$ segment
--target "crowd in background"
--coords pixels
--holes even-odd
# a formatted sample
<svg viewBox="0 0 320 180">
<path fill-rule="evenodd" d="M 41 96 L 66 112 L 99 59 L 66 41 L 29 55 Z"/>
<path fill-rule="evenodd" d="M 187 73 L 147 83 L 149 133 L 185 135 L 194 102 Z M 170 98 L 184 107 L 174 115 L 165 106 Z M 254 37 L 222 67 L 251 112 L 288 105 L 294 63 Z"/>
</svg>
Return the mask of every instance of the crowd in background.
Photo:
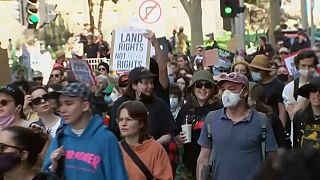
<svg viewBox="0 0 320 180">
<path fill-rule="evenodd" d="M 259 38 L 259 46 L 254 54 L 248 55 L 244 52 L 237 52 L 231 67 L 204 66 L 204 51 L 219 47 L 212 33 L 208 34 L 209 41 L 204 45 L 197 46 L 195 52 L 191 53 L 188 47 L 187 37 L 180 27 L 179 32 L 173 31 L 173 36 L 169 38 L 170 53 L 164 54 L 154 33 L 148 31 L 145 35 L 155 50 L 155 56 L 150 59 L 150 67 L 136 67 L 129 72 L 115 75 L 110 72 L 108 63 L 102 61 L 94 73 L 96 82 L 95 86 L 89 87 L 76 80 L 69 66 L 64 52 L 59 51 L 48 82 L 43 82 L 42 71 L 32 71 L 32 81 L 18 80 L 0 88 L 0 173 L 4 180 L 57 178 L 76 179 L 205 179 L 209 173 L 215 179 L 243 179 L 319 179 L 318 171 L 309 169 L 318 167 L 320 140 L 320 79 L 318 69 L 318 57 L 315 50 L 311 49 L 309 39 L 302 30 L 298 31 L 297 37 L 291 42 L 283 35 L 278 37 L 277 47 L 272 47 L 264 36 Z M 96 37 L 91 35 L 80 38 L 83 44 L 83 56 L 89 58 L 110 57 L 110 47 L 101 34 Z M 284 60 L 289 54 L 297 52 L 294 62 L 297 73 L 290 75 Z M 292 149 L 304 150 L 291 153 Z M 312 161 L 311 168 L 305 168 Z M 79 57 L 75 52 L 73 57 Z M 218 69 L 218 74 L 212 72 Z"/>
</svg>

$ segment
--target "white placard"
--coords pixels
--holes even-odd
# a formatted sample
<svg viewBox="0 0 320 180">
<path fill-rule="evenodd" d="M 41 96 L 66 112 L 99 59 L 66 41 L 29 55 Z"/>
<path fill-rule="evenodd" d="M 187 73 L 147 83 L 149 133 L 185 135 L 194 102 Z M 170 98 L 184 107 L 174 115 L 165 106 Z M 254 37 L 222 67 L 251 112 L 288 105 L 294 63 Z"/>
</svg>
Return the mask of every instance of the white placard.
<svg viewBox="0 0 320 180">
<path fill-rule="evenodd" d="M 296 57 L 297 53 L 293 53 L 295 54 L 292 54 L 288 56 L 284 59 L 285 63 L 285 64 L 290 75 L 292 76 L 296 74 L 297 70 L 294 63 L 294 58 Z"/>
<path fill-rule="evenodd" d="M 137 67 L 144 67 L 149 69 L 150 55 L 150 43 L 147 38 L 144 37 L 145 30 L 131 29 L 118 29 L 113 32 L 113 40 L 111 57 L 110 66 L 111 70 L 116 71 L 129 71 Z"/>
</svg>

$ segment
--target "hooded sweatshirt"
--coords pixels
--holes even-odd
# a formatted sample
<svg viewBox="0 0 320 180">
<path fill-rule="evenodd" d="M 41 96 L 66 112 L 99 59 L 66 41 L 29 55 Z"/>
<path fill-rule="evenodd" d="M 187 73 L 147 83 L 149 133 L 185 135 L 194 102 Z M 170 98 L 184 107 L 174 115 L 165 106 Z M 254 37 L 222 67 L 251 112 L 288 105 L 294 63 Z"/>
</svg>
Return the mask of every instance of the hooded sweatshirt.
<svg viewBox="0 0 320 180">
<path fill-rule="evenodd" d="M 86 180 L 90 179 L 109 180 L 113 179 L 121 180 L 128 179 L 120 149 L 116 137 L 104 127 L 102 119 L 98 116 L 94 116 L 90 121 L 88 125 L 85 129 L 82 135 L 78 136 L 73 132 L 70 125 L 65 126 L 62 137 L 57 136 L 52 140 L 45 159 L 43 168 L 46 172 L 51 164 L 50 156 L 53 151 L 63 145 L 65 151 L 64 162 L 64 176 L 68 179 Z"/>
</svg>

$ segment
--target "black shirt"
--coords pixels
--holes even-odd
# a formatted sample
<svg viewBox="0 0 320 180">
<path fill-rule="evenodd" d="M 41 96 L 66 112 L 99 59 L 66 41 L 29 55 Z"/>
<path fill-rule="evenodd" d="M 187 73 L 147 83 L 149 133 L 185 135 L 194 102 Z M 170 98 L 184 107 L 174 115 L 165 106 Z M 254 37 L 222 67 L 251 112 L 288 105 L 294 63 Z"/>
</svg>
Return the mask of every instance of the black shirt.
<svg viewBox="0 0 320 180">
<path fill-rule="evenodd" d="M 99 50 L 98 45 L 94 44 L 88 45 L 88 44 L 84 46 L 84 53 L 87 54 L 87 58 L 97 58 L 97 53 Z"/>
<path fill-rule="evenodd" d="M 176 135 L 180 134 L 181 130 L 182 132 L 181 125 L 186 123 L 185 122 L 187 114 L 191 118 L 188 118 L 188 124 L 192 124 L 192 139 L 190 143 L 184 144 L 183 162 L 187 169 L 191 171 L 195 176 L 196 170 L 196 166 L 198 157 L 200 153 L 201 148 L 198 144 L 197 142 L 200 136 L 201 130 L 202 127 L 204 122 L 203 121 L 208 113 L 211 111 L 217 110 L 221 108 L 223 108 L 222 107 L 221 103 L 216 102 L 218 103 L 211 104 L 207 104 L 201 107 L 196 107 L 193 111 L 193 106 L 191 103 L 187 103 L 182 106 L 177 116 L 176 121 L 178 127 L 176 133 Z"/>
<path fill-rule="evenodd" d="M 262 85 L 264 89 L 265 101 L 264 103 L 272 107 L 273 112 L 275 112 L 278 116 L 279 114 L 278 103 L 283 103 L 282 93 L 284 88 L 285 84 L 276 78 L 269 83 L 267 84 L 260 84 Z"/>
<path fill-rule="evenodd" d="M 149 112 L 149 134 L 156 140 L 160 138 L 162 136 L 171 133 L 176 129 L 176 125 L 174 121 L 174 119 L 168 106 L 163 100 L 155 96 L 154 95 L 152 101 L 148 102 L 146 102 L 142 101 L 148 110 Z M 120 140 L 120 133 L 116 119 L 117 117 L 117 112 L 119 107 L 122 103 L 127 101 L 130 100 L 125 97 L 121 97 L 115 101 L 111 110 L 110 119 L 110 124 L 109 128 Z"/>
<path fill-rule="evenodd" d="M 110 55 L 108 54 L 109 52 L 109 47 L 107 42 L 105 41 L 101 41 L 103 42 L 99 42 L 97 43 L 99 52 L 100 52 L 100 57 L 103 58 L 105 57 L 110 58 Z"/>
</svg>

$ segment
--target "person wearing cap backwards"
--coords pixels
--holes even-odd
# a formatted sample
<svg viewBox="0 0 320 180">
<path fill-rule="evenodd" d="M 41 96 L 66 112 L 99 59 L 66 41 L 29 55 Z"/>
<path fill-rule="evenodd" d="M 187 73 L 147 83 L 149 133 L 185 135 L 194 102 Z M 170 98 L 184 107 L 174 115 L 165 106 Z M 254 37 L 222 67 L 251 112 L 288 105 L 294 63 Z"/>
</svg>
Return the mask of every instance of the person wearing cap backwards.
<svg viewBox="0 0 320 180">
<path fill-rule="evenodd" d="M 295 113 L 293 120 L 294 133 L 293 134 L 293 146 L 297 148 L 308 149 L 313 148 L 320 149 L 320 77 L 315 77 L 310 80 L 310 83 L 306 84 L 302 86 L 298 89 L 298 95 L 302 96 L 310 101 L 305 108 L 301 109 Z"/>
<path fill-rule="evenodd" d="M 263 113 L 258 112 L 249 106 L 247 101 L 249 93 L 249 82 L 246 76 L 240 73 L 232 73 L 225 75 L 221 75 L 220 80 L 217 85 L 223 93 L 222 98 L 222 102 L 224 107 L 216 111 L 211 111 L 205 118 L 198 143 L 201 147 L 200 155 L 199 155 L 197 163 L 197 179 L 202 179 L 205 174 L 205 169 L 208 168 L 208 162 L 212 147 L 214 147 L 214 151 L 212 151 L 214 159 L 214 164 L 212 168 L 213 175 L 212 179 L 217 180 L 252 180 L 261 165 L 263 161 L 263 152 L 261 139 L 262 137 L 261 119 L 267 116 Z M 278 149 L 277 144 L 269 121 L 265 119 L 267 124 L 265 130 L 266 134 L 265 145 L 265 150 L 267 157 Z"/>
<path fill-rule="evenodd" d="M 182 157 L 184 165 L 186 169 L 183 170 L 183 176 L 189 179 L 195 179 L 196 175 L 196 165 L 197 159 L 199 155 L 201 147 L 197 144 L 205 116 L 210 112 L 222 108 L 221 104 L 219 100 L 213 97 L 218 93 L 219 89 L 217 85 L 214 83 L 212 75 L 209 71 L 203 70 L 198 70 L 193 76 L 190 84 L 187 90 L 191 91 L 191 102 L 188 102 L 182 106 L 177 116 L 176 121 L 178 127 L 176 131 L 176 142 L 184 147 L 183 155 Z M 183 145 L 183 144 L 186 140 L 186 135 L 182 132 L 181 125 L 190 123 L 192 126 L 192 138 L 191 142 Z"/>
<path fill-rule="evenodd" d="M 20 88 L 10 84 L 0 88 L 0 130 L 9 126 L 14 126 L 29 127 L 30 122 L 24 120 L 25 116 L 23 113 L 24 97 L 24 95 Z"/>
<path fill-rule="evenodd" d="M 92 116 L 90 109 L 91 104 L 89 100 L 90 96 L 90 89 L 80 82 L 73 82 L 65 86 L 59 93 L 60 114 L 66 124 L 62 132 L 58 133 L 56 137 L 52 140 L 43 164 L 43 170 L 48 171 L 52 173 L 56 173 L 61 176 L 61 168 L 64 175 L 60 178 L 85 180 L 92 179 L 106 180 L 121 179 L 121 180 L 128 179 L 119 145 L 117 140 L 114 136 L 103 124 L 103 122 L 100 116 Z"/>
<path fill-rule="evenodd" d="M 287 120 L 287 113 L 285 107 L 283 103 L 282 93 L 284 86 L 285 86 L 283 82 L 282 82 L 276 78 L 276 74 L 272 74 L 272 71 L 268 57 L 264 55 L 256 55 L 250 64 L 250 66 L 252 69 L 251 76 L 253 81 L 257 82 L 257 83 L 262 85 L 264 89 L 265 98 L 265 104 L 266 104 L 272 107 L 273 111 L 278 115 L 284 127 L 285 127 Z"/>
<path fill-rule="evenodd" d="M 279 49 L 279 55 L 281 63 L 281 64 L 285 65 L 285 62 L 284 61 L 286 57 L 287 57 L 290 52 L 290 50 L 288 48 L 284 47 L 283 47 Z"/>
<path fill-rule="evenodd" d="M 128 85 L 124 95 L 115 101 L 111 110 L 110 121 L 110 125 L 109 129 L 120 139 L 119 129 L 116 120 L 117 111 L 120 105 L 124 102 L 130 100 L 138 100 L 144 103 L 150 114 L 150 119 L 149 134 L 156 140 L 160 143 L 164 145 L 168 144 L 171 140 L 171 133 L 175 130 L 175 126 L 174 119 L 170 111 L 169 107 L 164 101 L 154 94 L 154 79 L 156 75 L 151 73 L 149 70 L 143 67 L 137 67 L 129 72 L 128 81 Z"/>
<path fill-rule="evenodd" d="M 41 72 L 42 71 L 33 71 L 32 76 L 32 80 L 38 84 L 38 85 L 42 85 L 43 83 L 43 76 Z"/>
</svg>

